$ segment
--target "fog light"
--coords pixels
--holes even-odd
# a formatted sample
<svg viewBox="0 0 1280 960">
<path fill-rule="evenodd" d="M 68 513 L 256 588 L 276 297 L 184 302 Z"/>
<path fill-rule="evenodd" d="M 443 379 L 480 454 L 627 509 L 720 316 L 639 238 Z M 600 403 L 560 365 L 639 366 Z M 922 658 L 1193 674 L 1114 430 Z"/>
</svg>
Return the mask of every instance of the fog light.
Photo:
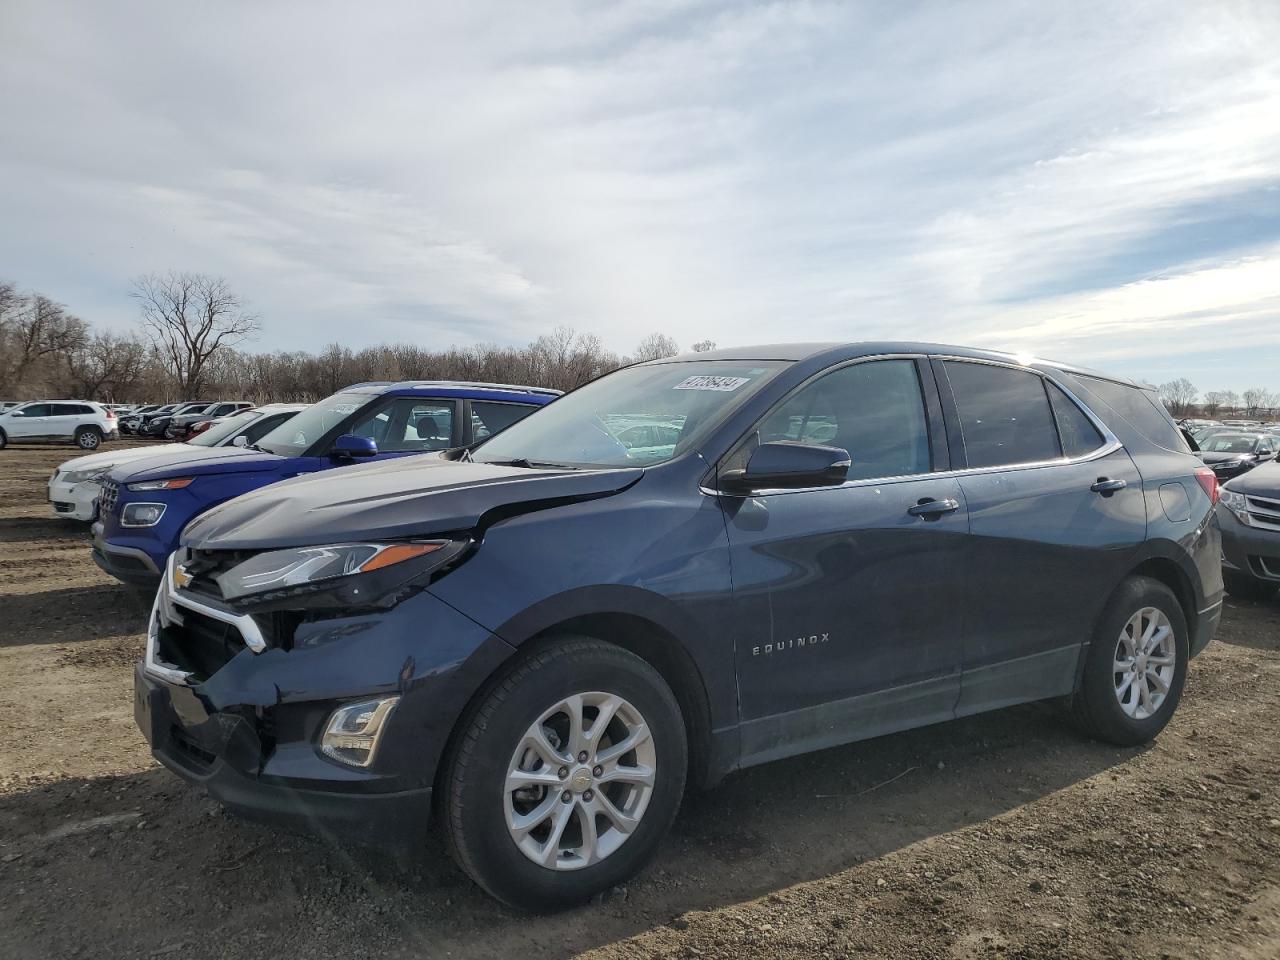
<svg viewBox="0 0 1280 960">
<path fill-rule="evenodd" d="M 160 503 L 130 503 L 125 505 L 121 519 L 122 526 L 131 527 L 148 527 L 153 526 L 159 522 L 165 511 L 167 505 Z"/>
<path fill-rule="evenodd" d="M 383 731 L 391 714 L 398 703 L 399 695 L 352 704 L 338 709 L 331 715 L 321 742 L 321 749 L 326 756 L 352 766 L 367 767 L 372 763 Z"/>
</svg>

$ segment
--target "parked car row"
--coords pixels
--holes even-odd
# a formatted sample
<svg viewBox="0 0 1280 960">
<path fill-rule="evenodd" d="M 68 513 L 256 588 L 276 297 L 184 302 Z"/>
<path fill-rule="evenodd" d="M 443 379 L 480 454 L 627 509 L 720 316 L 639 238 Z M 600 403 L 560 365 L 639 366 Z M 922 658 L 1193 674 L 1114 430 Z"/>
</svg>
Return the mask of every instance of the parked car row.
<svg viewBox="0 0 1280 960">
<path fill-rule="evenodd" d="M 1196 457 L 1151 389 L 1079 368 L 966 349 L 896 343 L 728 349 L 638 364 L 565 395 L 497 384 L 357 384 L 301 411 L 249 444 L 194 441 L 150 458 L 64 469 L 100 486 L 94 558 L 115 577 L 156 587 L 144 658 L 135 671 L 135 719 L 162 764 L 247 816 L 310 823 L 349 837 L 415 848 L 434 811 L 460 865 L 504 903 L 535 910 L 576 903 L 627 879 L 651 856 L 676 814 L 686 783 L 711 784 L 730 771 L 800 753 L 1028 701 L 1065 697 L 1078 724 L 1096 738 L 1130 746 L 1154 738 L 1175 712 L 1190 660 L 1212 640 L 1222 611 L 1224 558 L 1280 580 L 1280 552 L 1262 541 L 1228 549 L 1219 525 L 1272 523 L 1268 494 L 1219 503 L 1219 477 Z"/>
</svg>

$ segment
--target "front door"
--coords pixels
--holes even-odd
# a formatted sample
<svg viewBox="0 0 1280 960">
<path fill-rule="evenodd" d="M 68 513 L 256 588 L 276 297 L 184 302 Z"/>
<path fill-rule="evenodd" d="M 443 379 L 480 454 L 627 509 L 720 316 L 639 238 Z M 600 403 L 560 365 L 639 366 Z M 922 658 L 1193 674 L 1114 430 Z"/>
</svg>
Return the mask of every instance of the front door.
<svg viewBox="0 0 1280 960">
<path fill-rule="evenodd" d="M 958 480 L 943 473 L 947 456 L 931 373 L 913 358 L 855 362 L 819 376 L 783 401 L 731 458 L 745 456 L 760 442 L 791 439 L 847 449 L 852 462 L 847 482 L 835 488 L 762 492 L 750 497 L 723 497 L 728 530 L 736 612 L 736 647 L 744 763 L 757 762 L 950 717 L 958 694 L 961 647 L 962 558 L 968 533 L 967 514 Z"/>
<path fill-rule="evenodd" d="M 37 438 L 49 435 L 50 409 L 50 404 L 44 403 L 28 404 L 21 409 L 21 416 L 12 416 L 8 418 L 11 425 L 6 428 L 6 432 L 13 438 Z"/>
</svg>

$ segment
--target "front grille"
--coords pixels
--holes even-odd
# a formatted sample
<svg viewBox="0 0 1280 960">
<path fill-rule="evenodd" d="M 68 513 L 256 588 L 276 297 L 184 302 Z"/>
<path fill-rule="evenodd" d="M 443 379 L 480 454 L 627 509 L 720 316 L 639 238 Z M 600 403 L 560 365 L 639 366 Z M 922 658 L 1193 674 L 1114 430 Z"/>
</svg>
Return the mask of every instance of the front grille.
<svg viewBox="0 0 1280 960">
<path fill-rule="evenodd" d="M 212 676 L 246 647 L 242 636 L 236 627 L 184 607 L 180 610 L 181 623 L 168 623 L 160 629 L 157 645 L 157 653 L 160 659 L 190 673 L 193 682 L 201 682 Z"/>
<path fill-rule="evenodd" d="M 109 478 L 104 478 L 99 495 L 99 511 L 103 517 L 113 513 L 119 498 L 119 483 Z"/>
<path fill-rule="evenodd" d="M 1247 511 L 1253 526 L 1280 531 L 1280 499 L 1246 495 Z"/>
<path fill-rule="evenodd" d="M 56 512 L 61 513 L 69 513 L 73 511 L 76 506 L 72 503 L 57 501 L 52 501 Z"/>
</svg>

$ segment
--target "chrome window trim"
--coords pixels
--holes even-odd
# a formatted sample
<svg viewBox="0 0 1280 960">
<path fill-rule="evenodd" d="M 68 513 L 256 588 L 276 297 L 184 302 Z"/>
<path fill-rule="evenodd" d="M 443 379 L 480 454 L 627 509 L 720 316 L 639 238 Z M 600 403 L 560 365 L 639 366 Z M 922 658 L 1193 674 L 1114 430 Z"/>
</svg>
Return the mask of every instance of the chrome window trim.
<svg viewBox="0 0 1280 960">
<path fill-rule="evenodd" d="M 1106 457 L 1125 447 L 1100 418 L 1067 386 L 1045 371 L 1011 362 L 963 357 L 946 354 L 894 354 L 870 355 L 843 362 L 819 372 L 804 381 L 780 400 L 779 404 L 820 377 L 853 364 L 888 359 L 904 359 L 951 360 L 992 365 L 1030 373 L 1047 379 L 1062 390 L 1070 400 L 1078 406 L 1103 437 L 1103 444 L 1087 454 L 1072 458 L 1064 457 L 1049 460 L 874 478 L 851 480 L 838 485 L 797 488 L 764 488 L 746 493 L 731 493 L 700 485 L 700 492 L 706 495 L 745 498 L 843 489 L 936 479 L 958 479 L 963 477 L 1086 463 Z M 743 438 L 739 438 L 729 449 L 729 454 L 737 449 Z"/>
</svg>

